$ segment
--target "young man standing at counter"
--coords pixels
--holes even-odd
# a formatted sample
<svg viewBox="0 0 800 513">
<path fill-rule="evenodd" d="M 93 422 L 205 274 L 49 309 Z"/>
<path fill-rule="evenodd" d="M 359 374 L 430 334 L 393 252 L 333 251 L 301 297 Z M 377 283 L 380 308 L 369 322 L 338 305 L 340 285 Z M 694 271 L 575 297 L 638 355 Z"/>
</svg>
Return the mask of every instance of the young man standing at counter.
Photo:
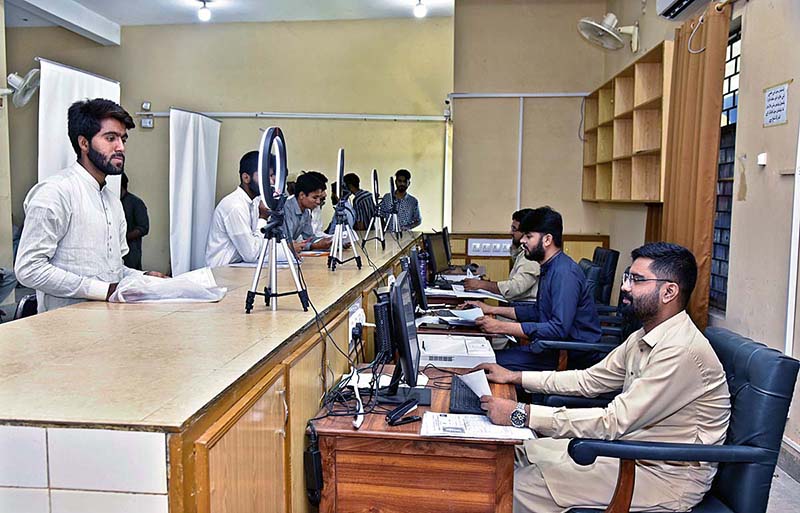
<svg viewBox="0 0 800 513">
<path fill-rule="evenodd" d="M 106 177 L 120 175 L 124 172 L 126 133 L 135 126 L 131 117 L 120 105 L 105 99 L 76 101 L 68 110 L 68 134 L 78 160 L 67 168 L 35 185 L 29 192 L 24 202 L 26 217 L 14 269 L 21 284 L 37 290 L 38 311 L 43 312 L 86 300 L 107 300 L 123 277 L 142 272 L 125 267 L 122 258 L 129 250 L 126 240 L 127 226 L 120 198 L 106 186 Z M 162 273 L 151 271 L 144 274 L 165 277 Z"/>
<path fill-rule="evenodd" d="M 411 230 L 422 223 L 418 200 L 407 192 L 411 182 L 411 173 L 406 169 L 399 169 L 395 174 L 395 197 L 391 199 L 391 193 L 386 193 L 383 197 L 380 208 L 382 217 L 387 218 L 392 212 L 392 205 L 396 205 L 399 225 L 402 231 Z"/>
</svg>

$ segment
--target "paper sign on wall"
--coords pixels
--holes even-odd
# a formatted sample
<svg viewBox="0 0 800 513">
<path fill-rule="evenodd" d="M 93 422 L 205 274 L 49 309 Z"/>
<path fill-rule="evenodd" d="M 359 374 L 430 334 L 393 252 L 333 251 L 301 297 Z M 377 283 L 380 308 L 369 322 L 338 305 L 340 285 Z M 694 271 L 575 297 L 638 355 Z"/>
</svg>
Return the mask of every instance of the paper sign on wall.
<svg viewBox="0 0 800 513">
<path fill-rule="evenodd" d="M 788 89 L 790 81 L 764 89 L 765 99 L 765 105 L 763 127 L 769 127 L 788 123 L 787 116 Z"/>
</svg>

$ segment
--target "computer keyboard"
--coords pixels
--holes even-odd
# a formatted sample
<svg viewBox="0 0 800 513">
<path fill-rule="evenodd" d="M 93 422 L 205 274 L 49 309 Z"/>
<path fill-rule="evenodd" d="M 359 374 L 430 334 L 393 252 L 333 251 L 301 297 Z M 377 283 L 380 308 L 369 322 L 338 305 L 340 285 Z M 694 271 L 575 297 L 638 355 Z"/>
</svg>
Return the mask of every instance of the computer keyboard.
<svg viewBox="0 0 800 513">
<path fill-rule="evenodd" d="M 450 413 L 469 414 L 486 414 L 480 405 L 480 399 L 458 376 L 454 375 L 452 381 L 450 392 L 450 404 L 449 409 Z"/>
</svg>

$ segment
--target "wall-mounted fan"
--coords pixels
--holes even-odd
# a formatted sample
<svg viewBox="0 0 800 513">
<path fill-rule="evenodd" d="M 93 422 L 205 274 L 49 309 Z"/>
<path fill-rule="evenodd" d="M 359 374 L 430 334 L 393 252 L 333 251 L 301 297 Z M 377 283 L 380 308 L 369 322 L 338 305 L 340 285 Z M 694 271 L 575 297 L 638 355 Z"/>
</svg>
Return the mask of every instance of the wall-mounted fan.
<svg viewBox="0 0 800 513">
<path fill-rule="evenodd" d="M 582 18 L 578 23 L 578 29 L 582 36 L 590 42 L 594 44 L 610 50 L 617 50 L 624 47 L 624 43 L 623 34 L 631 38 L 631 52 L 637 52 L 639 47 L 639 29 L 638 20 L 634 25 L 618 27 L 618 18 L 612 13 L 607 13 L 600 22 L 590 18 Z"/>
<path fill-rule="evenodd" d="M 0 95 L 12 95 L 12 101 L 15 106 L 20 108 L 29 103 L 39 86 L 40 78 L 38 69 L 33 69 L 28 72 L 24 78 L 16 73 L 12 73 L 7 76 L 7 81 L 10 89 L 0 89 Z"/>
</svg>

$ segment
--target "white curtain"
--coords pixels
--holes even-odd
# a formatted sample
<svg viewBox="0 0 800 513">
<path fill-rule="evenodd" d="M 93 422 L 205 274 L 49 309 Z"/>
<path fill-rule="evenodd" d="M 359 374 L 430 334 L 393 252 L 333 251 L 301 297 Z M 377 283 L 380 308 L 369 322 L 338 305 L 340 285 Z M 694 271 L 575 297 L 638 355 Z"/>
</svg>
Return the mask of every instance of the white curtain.
<svg viewBox="0 0 800 513">
<path fill-rule="evenodd" d="M 44 59 L 40 59 L 39 123 L 38 142 L 38 181 L 42 180 L 57 173 L 75 162 L 76 154 L 69 140 L 67 129 L 67 111 L 70 105 L 76 101 L 86 99 L 103 98 L 120 103 L 120 84 L 115 81 Z M 107 184 L 118 193 L 120 186 L 120 177 L 109 177 Z"/>
<path fill-rule="evenodd" d="M 170 249 L 172 274 L 176 275 L 205 266 L 205 252 L 208 233 L 215 206 L 215 198 L 220 122 L 214 119 L 195 113 L 172 108 L 170 112 L 170 178 L 169 183 L 170 217 Z"/>
</svg>

